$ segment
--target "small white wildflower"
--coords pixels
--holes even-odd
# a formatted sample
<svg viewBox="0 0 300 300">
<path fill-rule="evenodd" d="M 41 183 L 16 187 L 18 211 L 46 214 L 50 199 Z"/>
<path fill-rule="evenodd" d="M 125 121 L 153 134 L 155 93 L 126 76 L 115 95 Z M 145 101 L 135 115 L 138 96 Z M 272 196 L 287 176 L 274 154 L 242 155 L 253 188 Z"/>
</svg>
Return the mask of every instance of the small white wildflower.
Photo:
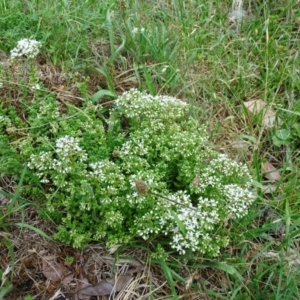
<svg viewBox="0 0 300 300">
<path fill-rule="evenodd" d="M 136 27 L 133 27 L 132 30 L 132 34 L 134 35 L 140 32 L 140 33 L 144 33 L 145 32 L 145 28 L 140 28 L 140 29 Z"/>
<path fill-rule="evenodd" d="M 138 28 L 136 27 L 135 26 L 132 30 L 133 35 L 134 34 L 138 33 Z"/>
<path fill-rule="evenodd" d="M 65 152 L 69 152 L 70 150 L 81 151 L 82 149 L 78 146 L 79 140 L 78 138 L 75 138 L 71 136 L 66 136 L 59 138 L 56 142 L 56 147 L 57 149 L 61 149 Z"/>
<path fill-rule="evenodd" d="M 34 85 L 30 88 L 33 90 L 40 90 L 41 88 L 40 83 L 39 85 L 38 83 Z"/>
<path fill-rule="evenodd" d="M 38 55 L 41 45 L 41 43 L 35 40 L 31 39 L 22 39 L 18 41 L 17 46 L 10 51 L 11 55 L 11 59 L 19 58 L 24 56 L 30 58 L 34 58 Z"/>
<path fill-rule="evenodd" d="M 165 71 L 170 67 L 166 65 L 167 66 L 164 66 L 161 72 L 163 73 L 167 72 Z"/>
</svg>

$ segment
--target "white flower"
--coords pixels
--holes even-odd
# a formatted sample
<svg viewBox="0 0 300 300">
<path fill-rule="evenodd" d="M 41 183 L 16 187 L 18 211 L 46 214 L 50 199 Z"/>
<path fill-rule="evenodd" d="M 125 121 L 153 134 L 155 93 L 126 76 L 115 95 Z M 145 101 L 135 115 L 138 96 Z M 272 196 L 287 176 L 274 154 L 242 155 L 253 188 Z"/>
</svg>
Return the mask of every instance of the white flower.
<svg viewBox="0 0 300 300">
<path fill-rule="evenodd" d="M 167 72 L 165 71 L 170 67 L 167 65 L 165 66 L 164 66 L 161 72 L 163 73 Z"/>
<path fill-rule="evenodd" d="M 33 58 L 36 57 L 39 52 L 40 46 L 41 48 L 41 43 L 35 40 L 31 39 L 21 39 L 20 41 L 19 39 L 17 46 L 11 50 L 11 59 L 19 58 L 24 56 L 29 58 Z"/>
<path fill-rule="evenodd" d="M 38 83 L 34 85 L 30 88 L 33 90 L 40 90 L 41 88 L 40 83 L 39 85 Z"/>
<path fill-rule="evenodd" d="M 145 32 L 145 28 L 140 28 L 140 29 L 136 27 L 132 28 L 132 34 L 134 35 L 138 33 L 138 32 L 143 33 Z"/>
<path fill-rule="evenodd" d="M 59 149 L 62 149 L 63 152 L 69 152 L 72 150 L 79 151 L 83 150 L 79 147 L 78 142 L 79 144 L 79 139 L 77 138 L 71 137 L 73 136 L 67 136 L 66 134 L 66 136 L 59 138 L 56 142 L 56 147 L 58 150 L 59 152 Z"/>
</svg>

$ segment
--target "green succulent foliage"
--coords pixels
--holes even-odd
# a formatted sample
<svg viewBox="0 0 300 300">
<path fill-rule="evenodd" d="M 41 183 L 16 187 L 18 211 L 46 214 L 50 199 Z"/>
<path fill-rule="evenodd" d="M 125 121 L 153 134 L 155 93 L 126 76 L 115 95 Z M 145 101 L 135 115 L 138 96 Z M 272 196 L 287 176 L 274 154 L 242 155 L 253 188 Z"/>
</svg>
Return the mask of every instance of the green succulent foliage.
<svg viewBox="0 0 300 300">
<path fill-rule="evenodd" d="M 11 137 L 15 140 L 10 147 L 27 166 L 44 188 L 45 206 L 39 213 L 59 223 L 56 239 L 79 248 L 92 241 L 105 241 L 108 247 L 118 244 L 130 244 L 138 239 L 151 240 L 154 244 L 157 237 L 165 235 L 169 243 L 164 250 L 173 250 L 183 254 L 191 251 L 213 256 L 218 254 L 220 247 L 227 245 L 229 233 L 224 226 L 229 220 L 243 217 L 253 200 L 253 196 L 250 192 L 250 176 L 246 167 L 211 149 L 208 142 L 205 126 L 190 116 L 188 104 L 168 96 L 152 96 L 132 89 L 116 99 L 114 106 L 109 113 L 103 111 L 101 107 L 87 100 L 80 109 L 67 103 L 63 111 L 52 95 L 34 100 L 28 110 L 28 121 L 26 138 L 19 139 L 12 135 L 6 136 L 7 146 Z M 12 121 L 2 109 L 2 135 L 6 132 Z M 32 192 L 36 190 L 36 185 L 32 184 Z M 138 183 L 142 184 L 144 189 L 140 189 Z"/>
</svg>

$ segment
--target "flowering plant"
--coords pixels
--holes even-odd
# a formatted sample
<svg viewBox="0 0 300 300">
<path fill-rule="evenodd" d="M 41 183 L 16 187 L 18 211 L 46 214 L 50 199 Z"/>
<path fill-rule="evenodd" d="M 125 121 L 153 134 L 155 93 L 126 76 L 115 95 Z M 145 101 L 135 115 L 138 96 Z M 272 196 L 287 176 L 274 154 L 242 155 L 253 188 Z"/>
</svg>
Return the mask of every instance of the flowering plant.
<svg viewBox="0 0 300 300">
<path fill-rule="evenodd" d="M 230 220 L 243 217 L 254 199 L 250 191 L 250 175 L 246 167 L 213 150 L 209 146 L 205 127 L 189 115 L 189 105 L 177 99 L 166 96 L 153 96 L 131 89 L 116 99 L 114 107 L 105 120 L 105 113 L 98 112 L 100 108 L 89 102 L 85 103 L 85 108 L 78 109 L 69 105 L 67 116 L 60 116 L 58 104 L 50 99 L 40 103 L 31 120 L 31 127 L 36 130 L 41 127 L 36 122 L 43 124 L 43 130 L 51 133 L 45 136 L 33 131 L 27 139 L 18 145 L 22 154 L 29 157 L 28 165 L 46 186 L 47 194 L 46 215 L 62 222 L 55 237 L 76 247 L 83 247 L 87 242 L 104 239 L 109 247 L 118 244 L 129 244 L 139 238 L 146 240 L 151 239 L 154 244 L 155 238 L 164 235 L 168 241 L 169 249 L 173 249 L 182 254 L 192 251 L 210 255 L 217 255 L 221 247 L 227 245 L 229 233 L 225 226 Z M 104 121 L 100 122 L 99 113 Z"/>
<path fill-rule="evenodd" d="M 14 59 L 23 57 L 34 58 L 38 55 L 41 45 L 41 43 L 37 41 L 32 39 L 28 39 L 24 38 L 24 39 L 19 40 L 16 47 L 11 50 L 11 59 Z"/>
</svg>

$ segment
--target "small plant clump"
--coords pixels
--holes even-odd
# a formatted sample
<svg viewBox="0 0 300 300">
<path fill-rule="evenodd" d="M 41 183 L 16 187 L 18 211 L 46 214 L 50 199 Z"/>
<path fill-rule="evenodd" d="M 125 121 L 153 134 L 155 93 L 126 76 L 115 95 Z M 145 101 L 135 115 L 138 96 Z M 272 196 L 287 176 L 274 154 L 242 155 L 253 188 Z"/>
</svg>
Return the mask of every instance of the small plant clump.
<svg viewBox="0 0 300 300">
<path fill-rule="evenodd" d="M 174 250 L 180 254 L 195 252 L 213 256 L 219 253 L 220 248 L 228 244 L 230 231 L 224 225 L 229 221 L 245 216 L 253 198 L 250 188 L 251 177 L 246 167 L 211 149 L 205 128 L 189 114 L 189 105 L 177 99 L 167 96 L 151 96 L 133 89 L 116 98 L 114 107 L 108 112 L 102 111 L 102 107 L 87 100 L 81 108 L 68 104 L 63 114 L 57 101 L 51 96 L 33 101 L 28 112 L 27 134 L 11 143 L 18 154 L 43 186 L 45 197 L 45 208 L 39 213 L 61 223 L 55 237 L 64 242 L 80 248 L 92 241 L 105 240 L 109 248 L 117 244 L 130 244 L 138 239 L 151 240 L 152 244 L 161 247 L 158 241 L 164 239 L 165 249 Z M 16 121 L 8 117 L 3 107 L 2 127 L 10 137 L 16 137 Z M 36 192 L 36 187 L 29 192 Z"/>
</svg>

